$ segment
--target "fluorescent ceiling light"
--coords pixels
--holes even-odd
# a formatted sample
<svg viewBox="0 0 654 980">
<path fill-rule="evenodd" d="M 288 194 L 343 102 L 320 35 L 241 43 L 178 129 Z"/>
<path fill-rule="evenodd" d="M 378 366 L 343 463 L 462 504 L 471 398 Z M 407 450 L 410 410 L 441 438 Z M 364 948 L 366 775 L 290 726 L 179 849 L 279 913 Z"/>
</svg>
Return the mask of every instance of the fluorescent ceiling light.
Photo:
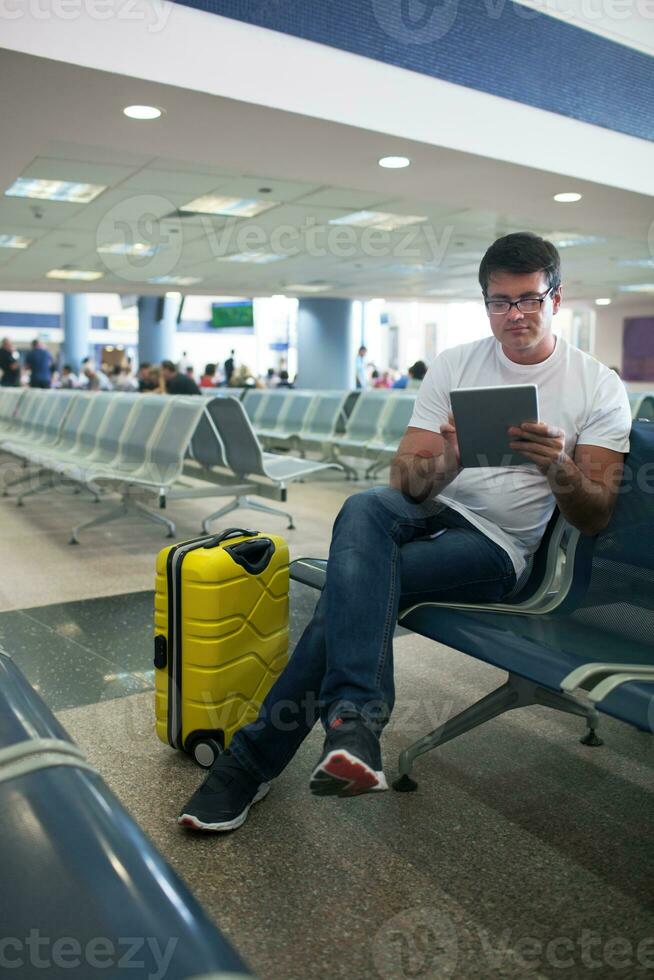
<svg viewBox="0 0 654 980">
<path fill-rule="evenodd" d="M 654 259 L 623 259 L 618 262 L 618 266 L 631 267 L 651 268 L 654 267 Z"/>
<path fill-rule="evenodd" d="M 426 290 L 427 295 L 436 296 L 448 296 L 457 295 L 458 290 L 451 288 L 435 288 Z"/>
<path fill-rule="evenodd" d="M 607 239 L 597 236 L 585 236 L 574 233 L 553 233 L 551 239 L 554 245 L 558 248 L 564 249 L 570 247 L 591 245 L 604 243 Z"/>
<path fill-rule="evenodd" d="M 151 257 L 161 250 L 161 246 L 151 246 L 144 243 L 135 243 L 131 245 L 124 243 L 115 243 L 99 246 L 97 249 L 98 253 L 106 254 L 138 256 Z"/>
<path fill-rule="evenodd" d="M 365 211 L 358 211 L 330 220 L 328 224 L 337 225 L 344 225 L 360 227 L 373 227 L 382 230 L 392 231 L 399 228 L 423 222 L 427 220 L 426 216 L 400 215 L 389 213 Z"/>
<path fill-rule="evenodd" d="M 621 286 L 619 287 L 620 291 L 625 292 L 645 293 L 650 294 L 654 294 L 654 283 L 646 283 L 642 284 L 633 284 Z"/>
<path fill-rule="evenodd" d="M 267 264 L 286 259 L 286 255 L 275 253 L 268 253 L 260 251 L 251 251 L 231 255 L 219 258 L 218 261 L 244 263 L 263 264 Z"/>
<path fill-rule="evenodd" d="M 242 217 L 253 217 L 277 205 L 277 201 L 250 199 L 245 199 L 214 194 L 208 194 L 197 198 L 180 207 L 180 211 Z"/>
<path fill-rule="evenodd" d="M 605 298 L 598 298 L 595 300 L 595 304 L 599 306 L 607 306 L 611 304 L 611 299 L 607 297 Z"/>
<path fill-rule="evenodd" d="M 89 270 L 69 269 L 53 269 L 46 273 L 47 278 L 67 280 L 79 280 L 90 281 L 102 278 L 103 273 Z"/>
<path fill-rule="evenodd" d="M 284 288 L 289 291 L 298 292 L 317 293 L 329 290 L 333 288 L 332 284 L 324 283 L 317 283 L 295 284 L 287 284 Z"/>
<path fill-rule="evenodd" d="M 124 108 L 123 111 L 124 115 L 130 118 L 140 120 L 151 120 L 159 118 L 162 114 L 162 110 L 154 106 L 140 105 L 131 105 Z"/>
<path fill-rule="evenodd" d="M 147 281 L 153 284 L 164 285 L 169 285 L 190 286 L 201 282 L 201 278 L 178 276 L 165 275 L 148 279 Z"/>
<path fill-rule="evenodd" d="M 33 239 L 27 238 L 22 236 L 10 235 L 0 235 L 0 247 L 8 248 L 25 249 L 32 243 Z"/>
<path fill-rule="evenodd" d="M 92 201 L 106 189 L 106 185 L 98 185 L 87 183 L 31 178 L 18 178 L 5 192 L 5 196 L 10 196 L 74 203 L 88 203 Z"/>
<path fill-rule="evenodd" d="M 411 161 L 408 157 L 402 156 L 388 156 L 379 159 L 378 164 L 380 167 L 390 169 L 401 169 L 410 166 Z"/>
<path fill-rule="evenodd" d="M 581 200 L 582 196 L 580 193 L 574 192 L 565 192 L 554 195 L 553 199 L 557 202 L 562 203 L 573 203 Z"/>
</svg>

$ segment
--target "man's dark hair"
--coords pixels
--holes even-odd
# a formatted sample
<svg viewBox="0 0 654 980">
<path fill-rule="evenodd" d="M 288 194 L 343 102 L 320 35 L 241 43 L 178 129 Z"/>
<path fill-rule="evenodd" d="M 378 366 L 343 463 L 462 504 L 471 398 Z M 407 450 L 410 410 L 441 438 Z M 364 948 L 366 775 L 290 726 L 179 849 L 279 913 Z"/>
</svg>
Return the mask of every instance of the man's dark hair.
<svg viewBox="0 0 654 980">
<path fill-rule="evenodd" d="M 204 372 L 206 376 L 214 376 L 216 372 L 216 363 L 206 363 Z"/>
<path fill-rule="evenodd" d="M 560 255 L 552 243 L 532 233 L 526 232 L 518 232 L 501 237 L 490 246 L 483 257 L 479 269 L 479 280 L 484 296 L 487 295 L 489 279 L 493 272 L 500 271 L 516 274 L 523 274 L 541 271 L 547 276 L 549 288 L 554 290 L 561 284 L 560 269 Z"/>
<path fill-rule="evenodd" d="M 140 363 L 139 367 L 139 371 L 146 369 L 150 369 L 152 367 L 151 362 L 145 362 L 145 361 Z"/>
<path fill-rule="evenodd" d="M 174 362 L 170 360 L 166 359 L 161 362 L 161 368 L 168 370 L 174 373 L 177 373 L 177 368 Z"/>
</svg>

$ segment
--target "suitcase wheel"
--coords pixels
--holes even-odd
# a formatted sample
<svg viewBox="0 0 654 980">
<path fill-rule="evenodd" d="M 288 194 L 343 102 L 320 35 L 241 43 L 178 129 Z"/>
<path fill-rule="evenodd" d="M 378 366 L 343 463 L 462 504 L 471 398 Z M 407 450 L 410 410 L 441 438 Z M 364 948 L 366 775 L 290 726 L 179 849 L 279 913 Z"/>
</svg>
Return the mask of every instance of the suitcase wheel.
<svg viewBox="0 0 654 980">
<path fill-rule="evenodd" d="M 203 738 L 196 741 L 192 746 L 191 753 L 197 764 L 204 769 L 210 769 L 218 755 L 222 753 L 223 749 L 221 744 L 218 740 L 210 738 Z"/>
</svg>

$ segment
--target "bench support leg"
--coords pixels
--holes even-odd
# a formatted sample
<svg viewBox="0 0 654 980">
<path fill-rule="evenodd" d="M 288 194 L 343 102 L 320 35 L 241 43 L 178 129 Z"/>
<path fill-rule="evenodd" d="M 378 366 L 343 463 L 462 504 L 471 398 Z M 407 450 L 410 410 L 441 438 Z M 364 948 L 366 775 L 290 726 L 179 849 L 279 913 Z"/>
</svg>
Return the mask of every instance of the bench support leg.
<svg viewBox="0 0 654 980">
<path fill-rule="evenodd" d="M 202 529 L 204 533 L 209 533 L 209 525 L 215 521 L 229 513 L 241 508 L 254 510 L 279 516 L 284 516 L 289 520 L 288 529 L 295 529 L 292 515 L 277 508 L 274 508 L 254 500 L 248 496 L 240 496 L 207 517 L 202 522 Z"/>
<path fill-rule="evenodd" d="M 405 792 L 417 790 L 417 783 L 410 776 L 415 759 L 420 755 L 441 745 L 509 710 L 530 705 L 539 704 L 585 717 L 589 730 L 581 742 L 593 745 L 602 744 L 595 731 L 599 723 L 597 712 L 591 707 L 567 694 L 551 691 L 516 675 L 510 674 L 506 683 L 404 750 L 400 755 L 398 765 L 399 777 L 393 784 L 394 789 Z"/>
<path fill-rule="evenodd" d="M 70 545 L 80 544 L 78 536 L 80 531 L 121 519 L 135 513 L 141 515 L 153 523 L 165 526 L 169 531 L 167 537 L 173 537 L 175 530 L 175 525 L 173 521 L 161 515 L 151 511 L 139 501 L 133 502 L 125 494 L 120 505 L 113 509 L 73 528 L 71 534 Z"/>
</svg>

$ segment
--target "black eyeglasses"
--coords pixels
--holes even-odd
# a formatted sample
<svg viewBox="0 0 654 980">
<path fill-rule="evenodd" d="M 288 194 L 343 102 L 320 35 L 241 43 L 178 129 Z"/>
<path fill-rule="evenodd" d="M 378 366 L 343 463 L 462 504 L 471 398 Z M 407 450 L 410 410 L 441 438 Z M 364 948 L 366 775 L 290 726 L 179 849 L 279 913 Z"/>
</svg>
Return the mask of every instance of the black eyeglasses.
<svg viewBox="0 0 654 980">
<path fill-rule="evenodd" d="M 525 298 L 513 302 L 506 300 L 484 300 L 486 308 L 490 314 L 497 315 L 505 315 L 515 306 L 521 313 L 534 313 L 539 312 L 543 303 L 548 296 L 556 287 L 550 287 L 546 292 L 538 296 Z"/>
</svg>

